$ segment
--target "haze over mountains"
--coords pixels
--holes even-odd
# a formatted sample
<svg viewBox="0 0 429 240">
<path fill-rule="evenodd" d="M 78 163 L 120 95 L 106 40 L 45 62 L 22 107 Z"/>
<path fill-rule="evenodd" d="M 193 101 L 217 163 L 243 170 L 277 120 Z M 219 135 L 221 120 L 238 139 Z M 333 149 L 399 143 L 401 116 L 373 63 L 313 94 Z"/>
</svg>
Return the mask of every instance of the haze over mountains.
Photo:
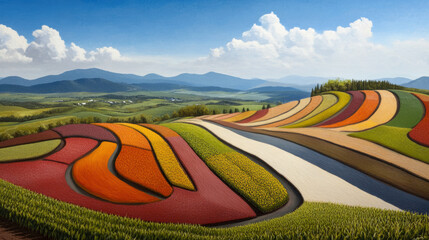
<svg viewBox="0 0 429 240">
<path fill-rule="evenodd" d="M 260 87 L 290 87 L 304 91 L 310 91 L 315 84 L 327 82 L 328 78 L 310 76 L 308 77 L 291 75 L 278 79 L 262 80 L 264 79 L 246 79 L 213 72 L 209 72 L 205 74 L 195 74 L 185 73 L 171 77 L 166 77 L 156 74 L 149 74 L 142 76 L 131 74 L 124 74 L 111 72 L 95 68 L 88 69 L 77 69 L 69 71 L 56 75 L 50 75 L 31 80 L 16 76 L 11 76 L 0 79 L 0 84 L 4 84 L 26 86 L 30 86 L 68 80 L 85 79 L 102 79 L 110 81 L 114 83 L 137 84 L 148 84 L 145 88 L 166 90 L 187 87 L 217 87 L 226 89 L 247 90 Z M 429 89 L 429 77 L 422 77 L 415 80 L 399 77 L 397 78 L 381 78 L 376 80 L 386 80 L 392 83 L 409 87 L 425 89 Z M 23 88 L 8 86 L 9 89 L 19 89 L 26 90 Z"/>
</svg>

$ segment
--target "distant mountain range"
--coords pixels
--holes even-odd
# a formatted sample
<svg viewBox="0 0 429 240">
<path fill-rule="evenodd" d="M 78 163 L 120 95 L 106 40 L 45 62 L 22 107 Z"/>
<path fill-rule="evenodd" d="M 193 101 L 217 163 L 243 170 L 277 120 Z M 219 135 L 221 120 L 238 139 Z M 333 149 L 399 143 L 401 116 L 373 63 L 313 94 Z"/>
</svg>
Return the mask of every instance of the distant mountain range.
<svg viewBox="0 0 429 240">
<path fill-rule="evenodd" d="M 79 69 L 68 71 L 58 75 L 50 75 L 32 80 L 25 79 L 17 76 L 6 77 L 0 80 L 0 84 L 10 84 L 26 86 L 32 86 L 32 85 L 48 83 L 65 80 L 72 80 L 86 78 L 99 78 L 109 80 L 118 83 L 138 84 L 145 83 L 166 83 L 183 85 L 188 86 L 212 86 L 235 89 L 241 90 L 245 90 L 256 87 L 260 85 L 265 84 L 270 81 L 258 79 L 253 79 L 249 80 L 218 73 L 211 72 L 204 74 L 192 74 L 186 73 L 171 77 L 166 77 L 155 74 L 149 74 L 144 76 L 140 76 L 132 74 L 125 74 L 115 73 L 95 68 L 89 69 Z"/>
<path fill-rule="evenodd" d="M 412 88 L 425 89 L 429 90 L 429 78 L 428 76 L 424 76 L 409 82 L 405 84 L 403 84 L 401 85 L 407 87 Z"/>
<path fill-rule="evenodd" d="M 152 91 L 162 91 L 178 89 L 184 89 L 194 91 L 201 91 L 199 92 L 210 91 L 237 92 L 241 90 L 216 87 L 197 87 L 167 83 L 142 83 L 138 84 L 118 83 L 100 78 L 82 78 L 84 79 L 58 81 L 49 83 L 38 84 L 30 86 L 26 86 L 9 84 L 1 84 L 0 92 L 32 93 L 53 93 L 76 92 L 103 92 L 110 93 L 114 92 L 135 91 L 141 90 Z"/>
<path fill-rule="evenodd" d="M 195 74 L 185 73 L 171 77 L 166 77 L 153 73 L 142 76 L 131 74 L 124 74 L 111 72 L 95 68 L 88 69 L 77 69 L 69 71 L 56 75 L 50 75 L 31 80 L 16 76 L 12 76 L 0 78 L 0 85 L 8 84 L 11 85 L 30 86 L 68 80 L 85 79 L 101 79 L 108 80 L 114 83 L 137 84 L 145 84 L 146 89 L 161 89 L 166 90 L 187 87 L 219 87 L 225 89 L 247 90 L 260 87 L 290 87 L 308 92 L 313 88 L 315 84 L 327 82 L 328 78 L 309 76 L 310 77 L 292 75 L 277 79 L 271 79 L 267 80 L 259 79 L 246 79 L 213 72 L 202 74 Z M 415 88 L 429 89 L 427 77 L 423 77 L 415 80 L 399 77 L 395 78 L 381 78 L 375 80 L 386 80 L 392 83 L 405 86 L 412 86 Z"/>
<path fill-rule="evenodd" d="M 180 89 L 201 92 L 213 91 L 232 92 L 244 92 L 241 90 L 233 89 L 209 86 L 200 87 L 196 86 L 189 86 L 167 83 L 141 83 L 137 84 L 119 83 L 100 78 L 82 78 L 84 79 L 58 81 L 50 83 L 46 83 L 27 86 L 8 84 L 2 84 L 0 88 L 0 92 L 27 93 L 54 93 L 77 92 L 103 92 L 107 93 L 144 90 L 149 91 L 164 91 Z M 288 87 L 260 87 L 245 91 L 248 92 L 253 92 L 262 93 L 268 96 L 266 100 L 274 102 L 280 101 L 285 102 L 308 97 L 311 93 Z"/>
<path fill-rule="evenodd" d="M 389 82 L 393 84 L 400 85 L 402 85 L 407 83 L 411 81 L 412 81 L 412 79 L 400 77 L 395 77 L 397 78 L 385 78 L 375 79 L 380 81 L 384 80 Z"/>
</svg>

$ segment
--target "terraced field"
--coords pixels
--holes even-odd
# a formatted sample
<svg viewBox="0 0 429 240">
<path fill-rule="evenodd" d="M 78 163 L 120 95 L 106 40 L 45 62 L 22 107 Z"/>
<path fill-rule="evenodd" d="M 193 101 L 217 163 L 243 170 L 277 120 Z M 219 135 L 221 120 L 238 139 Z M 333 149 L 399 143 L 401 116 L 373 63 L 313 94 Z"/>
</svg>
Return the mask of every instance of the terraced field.
<svg viewBox="0 0 429 240">
<path fill-rule="evenodd" d="M 429 235 L 429 99 L 427 95 L 396 90 L 366 90 L 360 91 L 338 92 L 334 91 L 267 109 L 197 117 L 159 125 L 118 123 L 71 124 L 35 134 L 0 142 L 0 180 L 3 193 L 0 198 L 2 215 L 53 238 L 99 238 L 128 239 L 146 237 L 151 238 L 212 239 L 283 238 L 324 238 L 328 239 L 359 238 L 389 238 L 393 239 L 424 238 Z M 19 207 L 29 205 L 27 216 L 9 203 L 22 198 Z M 64 221 L 68 218 L 86 222 L 97 230 L 88 230 L 70 220 L 68 225 Z M 48 215 L 48 205 L 57 210 L 59 218 Z M 41 221 L 50 218 L 57 226 Z M 230 227 L 244 225 L 236 228 L 210 228 L 214 226 Z M 176 223 L 206 225 L 202 226 L 177 225 Z M 36 211 L 38 204 L 45 206 L 42 210 Z M 36 218 L 39 225 L 28 224 Z M 277 232 L 265 232 L 272 227 Z M 72 231 L 64 230 L 69 225 Z"/>
<path fill-rule="evenodd" d="M 396 90 L 364 90 L 366 91 L 329 92 L 321 96 L 312 97 L 309 101 L 302 100 L 292 108 L 286 107 L 289 103 L 284 104 L 285 112 L 269 119 L 263 118 L 253 119 L 251 123 L 242 123 L 238 121 L 226 121 L 212 118 L 192 123 L 205 126 L 206 122 L 213 122 L 229 128 L 271 136 L 294 142 L 323 154 L 369 175 L 383 182 L 429 201 L 429 149 L 427 144 L 429 133 L 427 126 L 428 100 L 427 95 Z M 425 212 L 429 207 L 427 203 Z"/>
<path fill-rule="evenodd" d="M 5 163 L 0 166 L 0 178 L 17 185 L 59 200 L 102 212 L 137 218 L 148 221 L 205 224 L 218 224 L 254 218 L 277 210 L 288 202 L 288 194 L 286 188 L 266 170 L 244 155 L 228 147 L 202 128 L 187 124 L 168 124 L 169 128 L 163 126 L 126 124 L 99 123 L 99 124 L 79 124 L 63 126 L 32 136 L 18 138 L 3 142 L 0 151 L 0 160 Z M 37 170 L 37 174 L 33 174 L 32 169 Z"/>
</svg>

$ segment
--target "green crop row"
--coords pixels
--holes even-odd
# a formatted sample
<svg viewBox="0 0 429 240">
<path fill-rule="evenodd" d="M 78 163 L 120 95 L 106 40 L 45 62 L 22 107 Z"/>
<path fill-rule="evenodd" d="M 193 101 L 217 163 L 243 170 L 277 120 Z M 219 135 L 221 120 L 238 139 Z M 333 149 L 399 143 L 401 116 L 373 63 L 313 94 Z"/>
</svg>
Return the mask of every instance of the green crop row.
<svg viewBox="0 0 429 240">
<path fill-rule="evenodd" d="M 406 128 L 396 127 L 383 125 L 372 129 L 361 132 L 352 133 L 348 135 L 350 136 L 363 139 L 377 143 L 407 156 L 420 160 L 424 162 L 429 163 L 429 148 L 428 148 L 413 141 L 408 137 L 408 133 L 411 131 L 411 128 Z"/>
<path fill-rule="evenodd" d="M 385 124 L 365 131 L 349 134 L 349 136 L 355 137 L 371 141 L 384 146 L 407 156 L 429 163 L 429 148 L 426 147 L 415 142 L 408 137 L 408 134 L 416 124 L 417 125 L 422 118 L 424 113 L 424 107 L 418 98 L 408 92 L 397 90 L 390 90 L 399 98 L 399 110 L 393 119 Z"/>
<path fill-rule="evenodd" d="M 284 128 L 291 128 L 306 127 L 314 125 L 323 121 L 331 117 L 343 109 L 348 103 L 351 99 L 351 96 L 347 93 L 334 91 L 332 92 L 327 92 L 332 94 L 327 95 L 323 95 L 324 99 L 320 106 L 311 113 L 304 118 L 298 122 L 293 124 L 284 126 Z"/>
<path fill-rule="evenodd" d="M 265 213 L 276 210 L 287 202 L 288 198 L 286 190 L 276 178 L 263 168 L 245 156 L 233 150 L 207 131 L 200 127 L 191 124 L 179 123 L 164 124 L 178 133 L 194 150 L 207 165 L 214 172 L 233 189 L 239 193 L 261 211 Z"/>
<path fill-rule="evenodd" d="M 97 212 L 81 207 L 63 202 L 35 193 L 0 179 L 0 216 L 52 239 L 191 239 L 427 239 L 429 235 L 429 215 L 421 215 L 408 212 L 382 210 L 370 208 L 353 207 L 326 203 L 305 203 L 294 212 L 278 218 L 244 226 L 229 228 L 209 228 L 195 225 L 154 223 Z"/>
<path fill-rule="evenodd" d="M 392 120 L 385 124 L 386 126 L 390 126 L 408 128 L 412 128 L 420 122 L 423 117 L 425 110 L 423 105 L 419 99 L 411 93 L 398 90 L 390 90 L 398 97 L 399 109 L 396 115 Z"/>
<path fill-rule="evenodd" d="M 11 161 L 17 161 L 27 159 L 36 158 L 47 154 L 51 152 L 57 148 L 61 143 L 61 139 L 54 139 L 56 140 L 51 140 L 39 142 L 13 146 L 10 147 L 0 148 L 0 162 Z"/>
</svg>

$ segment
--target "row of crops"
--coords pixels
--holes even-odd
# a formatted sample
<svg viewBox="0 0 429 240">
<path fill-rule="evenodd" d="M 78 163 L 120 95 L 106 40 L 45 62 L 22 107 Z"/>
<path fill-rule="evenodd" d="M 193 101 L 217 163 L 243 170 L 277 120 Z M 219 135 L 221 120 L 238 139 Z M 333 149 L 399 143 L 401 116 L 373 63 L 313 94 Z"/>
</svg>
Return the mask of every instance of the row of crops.
<svg viewBox="0 0 429 240">
<path fill-rule="evenodd" d="M 137 218 L 147 221 L 204 224 L 219 224 L 251 218 L 275 211 L 287 203 L 288 194 L 284 186 L 270 173 L 246 156 L 227 146 L 203 128 L 188 124 L 176 123 L 163 126 L 144 124 L 140 125 L 123 123 L 99 123 L 95 124 L 76 124 L 63 126 L 38 134 L 10 140 L 1 143 L 0 154 L 0 178 L 33 191 L 59 200 L 106 213 Z"/>
<path fill-rule="evenodd" d="M 52 239 L 256 239 L 370 239 L 413 239 L 424 238 L 429 233 L 428 216 L 403 212 L 354 207 L 325 203 L 306 203 L 294 212 L 276 219 L 240 227 L 228 228 L 210 228 L 194 225 L 153 223 L 94 211 L 35 193 L 2 180 L 0 180 L 0 214 L 7 219 Z"/>
<path fill-rule="evenodd" d="M 234 122 L 242 126 L 260 129 L 276 128 L 280 129 L 288 129 L 308 127 L 315 127 L 335 131 L 346 132 L 349 136 L 367 140 L 376 143 L 412 158 L 429 163 L 429 136 L 428 96 L 423 94 L 396 90 L 379 90 L 375 91 L 365 90 L 366 91 L 328 92 L 322 95 L 300 100 L 298 103 L 288 103 L 272 108 L 267 111 L 247 112 L 232 116 L 225 115 L 209 116 L 207 120 L 215 121 Z M 257 114 L 260 118 L 251 118 Z"/>
</svg>

